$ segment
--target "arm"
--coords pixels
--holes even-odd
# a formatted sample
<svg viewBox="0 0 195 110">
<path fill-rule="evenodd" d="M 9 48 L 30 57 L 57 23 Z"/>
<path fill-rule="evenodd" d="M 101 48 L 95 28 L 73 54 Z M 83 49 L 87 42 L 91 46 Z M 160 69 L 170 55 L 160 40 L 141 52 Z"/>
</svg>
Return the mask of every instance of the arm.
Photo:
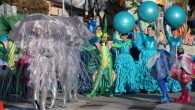
<svg viewBox="0 0 195 110">
<path fill-rule="evenodd" d="M 137 37 L 136 38 L 137 33 L 134 25 L 133 35 L 134 37 L 134 41 L 135 41 Z"/>
<path fill-rule="evenodd" d="M 141 35 L 143 39 L 144 40 L 145 40 L 147 36 L 146 35 L 144 32 L 143 28 L 142 27 L 142 23 L 141 25 L 140 20 L 138 23 L 140 30 Z"/>
<path fill-rule="evenodd" d="M 120 48 L 130 43 L 131 45 L 132 41 L 133 40 L 128 40 L 125 42 L 120 44 L 116 43 L 113 43 L 112 46 L 114 48 Z"/>
<path fill-rule="evenodd" d="M 163 24 L 164 24 L 163 28 L 164 26 L 164 30 L 166 38 L 168 41 L 169 42 L 171 42 L 171 37 L 169 33 L 166 28 L 167 24 L 166 26 L 165 20 Z"/>
<path fill-rule="evenodd" d="M 95 45 L 91 46 L 93 47 L 87 47 L 83 46 L 82 49 L 82 50 L 87 51 L 91 51 L 97 49 Z"/>
<path fill-rule="evenodd" d="M 117 32 L 116 31 L 114 32 L 112 37 L 114 42 L 119 43 L 123 42 L 117 38 Z"/>
<path fill-rule="evenodd" d="M 153 22 L 153 27 L 155 31 L 155 38 L 157 42 L 159 42 L 159 38 L 160 34 L 159 36 L 159 30 L 156 28 L 158 28 L 156 22 Z"/>
</svg>

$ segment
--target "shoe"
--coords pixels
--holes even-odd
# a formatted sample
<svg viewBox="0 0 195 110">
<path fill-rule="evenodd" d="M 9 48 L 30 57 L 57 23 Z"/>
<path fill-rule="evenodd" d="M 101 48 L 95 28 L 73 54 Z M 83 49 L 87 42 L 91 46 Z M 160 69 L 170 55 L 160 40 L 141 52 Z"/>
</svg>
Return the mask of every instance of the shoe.
<svg viewBox="0 0 195 110">
<path fill-rule="evenodd" d="M 92 91 L 92 92 L 86 95 L 86 97 L 90 98 L 91 97 L 95 97 L 96 95 L 96 91 Z"/>
<path fill-rule="evenodd" d="M 168 103 L 169 101 L 169 97 L 162 97 L 160 101 L 162 103 Z"/>
<path fill-rule="evenodd" d="M 184 103 L 191 103 L 192 101 L 192 97 L 189 95 L 185 97 Z"/>
<path fill-rule="evenodd" d="M 185 96 L 180 96 L 179 98 L 175 99 L 175 102 L 178 103 L 185 103 Z"/>
</svg>

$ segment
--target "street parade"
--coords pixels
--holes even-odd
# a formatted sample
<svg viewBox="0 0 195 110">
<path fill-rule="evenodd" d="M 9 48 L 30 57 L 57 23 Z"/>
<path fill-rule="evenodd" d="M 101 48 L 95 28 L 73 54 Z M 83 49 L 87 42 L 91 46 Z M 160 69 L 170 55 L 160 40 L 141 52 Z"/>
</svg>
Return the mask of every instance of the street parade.
<svg viewBox="0 0 195 110">
<path fill-rule="evenodd" d="M 0 110 L 93 110 L 195 110 L 195 11 L 195 4 L 193 0 L 100 0 L 28 0 L 3 0 L 0 4 Z M 18 13 L 14 15 L 10 14 L 8 7 L 16 7 Z M 47 5 L 49 9 L 41 8 L 43 4 Z M 15 20 L 13 16 L 18 16 Z"/>
</svg>

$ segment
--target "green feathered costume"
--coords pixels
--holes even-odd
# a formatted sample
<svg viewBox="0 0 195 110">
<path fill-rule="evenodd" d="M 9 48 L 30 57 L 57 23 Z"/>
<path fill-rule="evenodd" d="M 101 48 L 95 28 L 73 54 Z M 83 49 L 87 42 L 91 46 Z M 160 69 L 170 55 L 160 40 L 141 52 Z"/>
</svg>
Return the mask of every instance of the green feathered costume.
<svg viewBox="0 0 195 110">
<path fill-rule="evenodd" d="M 100 63 L 99 67 L 95 80 L 93 87 L 93 89 L 90 93 L 85 96 L 90 97 L 96 96 L 96 89 L 97 89 L 99 84 L 102 79 L 103 76 L 106 76 L 107 78 L 108 79 L 104 81 L 107 81 L 104 83 L 109 85 L 108 86 L 110 92 L 109 96 L 113 96 L 112 92 L 112 87 L 114 83 L 113 76 L 113 72 L 114 74 L 113 69 L 112 58 L 110 50 L 112 48 L 120 48 L 132 42 L 131 41 L 131 40 L 128 41 L 124 43 L 120 44 L 113 43 L 112 41 L 107 41 L 107 36 L 108 38 L 107 31 L 107 20 L 105 16 L 104 23 L 105 23 L 104 26 L 104 30 L 102 35 L 101 36 L 102 39 L 101 42 L 97 43 L 90 48 L 84 47 L 83 46 L 83 50 L 89 51 L 93 50 L 98 49 L 100 54 L 99 57 L 100 55 Z M 105 71 L 107 71 L 106 75 L 104 75 Z"/>
<path fill-rule="evenodd" d="M 13 40 L 9 39 L 8 35 L 12 29 L 11 23 L 9 22 L 8 18 L 1 15 L 0 16 L 0 58 L 4 60 L 9 66 L 11 69 L 13 76 L 13 77 L 11 86 L 12 92 L 16 93 L 14 92 L 18 89 L 17 85 L 19 81 L 19 77 L 20 75 L 21 74 L 17 73 L 15 62 L 16 62 L 16 53 L 18 53 L 20 49 L 18 48 L 16 48 L 15 42 Z"/>
</svg>

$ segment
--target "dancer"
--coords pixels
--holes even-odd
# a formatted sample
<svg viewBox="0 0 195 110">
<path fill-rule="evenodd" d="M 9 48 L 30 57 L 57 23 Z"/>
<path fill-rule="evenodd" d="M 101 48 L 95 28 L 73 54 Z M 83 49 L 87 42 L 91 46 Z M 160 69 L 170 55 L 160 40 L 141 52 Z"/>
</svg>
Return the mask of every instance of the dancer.
<svg viewBox="0 0 195 110">
<path fill-rule="evenodd" d="M 150 25 L 147 27 L 147 31 L 148 35 L 147 36 L 144 32 L 141 24 L 140 21 L 138 21 L 141 34 L 142 37 L 144 42 L 145 46 L 143 50 L 140 55 L 139 62 L 140 67 L 139 68 L 139 72 L 137 74 L 140 79 L 139 78 L 138 84 L 140 85 L 140 89 L 142 89 L 148 93 L 153 92 L 159 91 L 159 88 L 156 80 L 152 77 L 150 73 L 151 73 L 151 69 L 148 69 L 146 65 L 146 64 L 150 58 L 156 54 L 157 52 L 156 47 L 157 43 L 155 38 L 155 34 L 154 30 L 155 30 L 154 26 Z"/>
<path fill-rule="evenodd" d="M 30 60 L 28 61 L 30 65 L 28 69 L 31 73 L 30 74 L 30 79 L 29 84 L 31 84 L 33 88 L 33 90 L 34 104 L 36 109 L 39 108 L 41 108 L 41 110 L 45 110 L 46 101 L 48 89 L 48 85 L 51 84 L 52 87 L 51 88 L 56 90 L 56 82 L 57 84 L 55 69 L 55 56 L 54 43 L 54 39 L 52 36 L 46 35 L 44 33 L 44 28 L 39 21 L 38 21 L 34 23 L 34 28 L 35 34 L 29 43 L 28 47 L 29 49 L 30 56 Z M 41 107 L 39 107 L 38 103 L 39 101 L 39 94 L 41 90 L 41 99 L 40 104 L 41 102 Z"/>
<path fill-rule="evenodd" d="M 170 48 L 170 52 L 169 50 L 170 54 L 173 54 L 173 51 L 175 46 L 182 46 L 182 36 L 179 36 L 178 38 L 178 29 L 172 28 L 171 31 L 173 36 L 171 36 L 166 28 L 167 25 L 165 21 L 164 22 L 164 29 L 165 35 L 168 41 Z"/>
<path fill-rule="evenodd" d="M 191 57 L 185 54 L 184 53 L 184 49 L 182 47 L 178 47 L 178 49 L 176 49 L 178 57 L 178 58 L 174 63 L 172 69 L 172 73 L 171 77 L 177 80 L 181 83 L 182 87 L 182 92 L 180 97 L 175 100 L 176 102 L 181 103 L 191 103 L 192 101 L 192 97 L 190 95 L 188 90 L 186 86 L 187 86 L 188 83 L 192 81 L 192 77 L 193 79 L 195 75 L 194 70 L 195 63 L 193 63 Z"/>
<path fill-rule="evenodd" d="M 165 50 L 165 45 L 161 43 L 159 43 L 157 47 L 158 49 L 158 53 L 154 56 L 150 58 L 147 64 L 148 69 L 149 68 L 152 68 L 152 74 L 157 81 L 160 88 L 163 96 L 161 98 L 160 102 L 163 103 L 169 102 L 169 98 L 167 90 L 165 83 L 169 78 L 169 72 L 171 68 L 170 58 L 170 54 Z"/>
<path fill-rule="evenodd" d="M 164 29 L 166 37 L 170 47 L 170 51 L 169 51 L 172 56 L 175 56 L 173 52 L 174 48 L 180 46 L 182 46 L 182 36 L 178 36 L 180 37 L 176 36 L 178 35 L 178 30 L 173 28 L 171 29 L 172 33 L 173 36 L 170 35 L 166 28 L 167 25 L 165 21 L 164 22 Z M 170 80 L 168 83 L 169 88 L 168 86 L 169 89 L 171 89 L 168 91 L 177 92 L 181 91 L 181 87 L 178 81 L 174 80 Z"/>
<path fill-rule="evenodd" d="M 119 54 L 116 56 L 115 65 L 114 65 L 117 77 L 116 76 L 115 91 L 117 93 L 124 93 L 128 92 L 132 93 L 133 92 L 137 92 L 137 85 L 135 81 L 136 81 L 135 76 L 136 78 L 136 67 L 134 63 L 134 61 L 131 55 L 130 54 L 130 50 L 132 46 L 131 44 L 128 44 L 118 49 L 119 50 Z M 121 35 L 121 37 L 122 40 L 119 40 L 115 39 L 114 41 L 120 44 L 127 41 L 128 34 L 125 34 Z M 113 37 L 116 37 L 116 35 L 115 33 Z"/>
<path fill-rule="evenodd" d="M 131 49 L 130 52 L 135 61 L 139 61 L 139 56 L 141 52 L 144 48 L 144 44 L 140 31 L 138 23 L 138 21 L 135 22 L 134 31 L 131 35 L 133 38 L 135 40 Z"/>
<path fill-rule="evenodd" d="M 126 45 L 132 42 L 130 41 L 132 40 L 128 40 L 127 42 L 120 44 L 113 43 L 112 41 L 107 41 L 108 35 L 105 30 L 104 30 L 101 41 L 100 43 L 97 43 L 93 46 L 91 48 L 83 47 L 83 49 L 88 51 L 93 50 L 97 48 L 100 52 L 100 64 L 97 76 L 94 84 L 93 89 L 90 93 L 85 96 L 90 97 L 96 96 L 96 90 L 103 75 L 106 70 L 107 70 L 109 89 L 110 94 L 108 95 L 111 97 L 113 97 L 112 91 L 111 89 L 113 85 L 113 72 L 112 63 L 112 59 L 110 51 L 111 48 L 121 48 L 121 47 Z"/>
</svg>

